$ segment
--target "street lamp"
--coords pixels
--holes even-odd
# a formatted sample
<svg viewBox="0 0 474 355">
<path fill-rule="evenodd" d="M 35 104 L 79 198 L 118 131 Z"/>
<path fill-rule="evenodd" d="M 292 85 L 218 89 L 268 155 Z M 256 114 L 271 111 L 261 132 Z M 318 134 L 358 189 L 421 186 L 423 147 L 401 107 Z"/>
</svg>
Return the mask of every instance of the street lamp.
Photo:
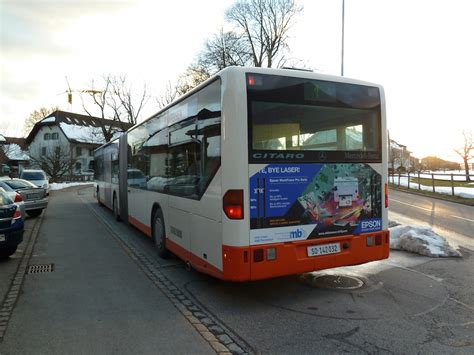
<svg viewBox="0 0 474 355">
<path fill-rule="evenodd" d="M 342 34 L 341 53 L 341 76 L 345 75 L 344 74 L 344 20 L 345 4 L 345 0 L 342 0 Z"/>
</svg>

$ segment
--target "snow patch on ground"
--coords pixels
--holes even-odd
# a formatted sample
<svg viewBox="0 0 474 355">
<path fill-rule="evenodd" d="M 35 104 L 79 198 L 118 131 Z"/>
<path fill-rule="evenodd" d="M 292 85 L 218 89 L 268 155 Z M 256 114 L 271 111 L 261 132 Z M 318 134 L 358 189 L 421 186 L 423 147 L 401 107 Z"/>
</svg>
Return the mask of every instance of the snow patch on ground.
<svg viewBox="0 0 474 355">
<path fill-rule="evenodd" d="M 418 190 L 418 184 L 413 182 L 408 183 L 408 176 L 401 176 L 400 179 L 397 175 L 388 177 L 390 182 L 396 185 L 400 185 L 414 190 Z M 454 190 L 455 195 L 466 198 L 474 198 L 474 188 L 468 187 L 455 187 Z M 447 186 L 435 186 L 435 192 L 444 194 L 452 195 L 452 188 Z M 432 186 L 420 185 L 420 189 L 426 191 L 432 192 L 433 190 Z M 425 174 L 421 174 L 420 177 L 425 178 L 431 179 L 431 175 Z M 465 177 L 461 177 L 457 176 L 454 180 L 460 180 L 465 181 Z M 417 177 L 417 175 L 413 175 L 410 177 Z M 435 176 L 435 179 L 440 179 L 440 178 Z"/>
<path fill-rule="evenodd" d="M 94 184 L 95 186 L 95 183 L 89 182 L 67 182 L 63 183 L 51 183 L 50 186 L 50 190 L 59 190 L 71 187 L 85 185 L 89 185 Z"/>
<path fill-rule="evenodd" d="M 444 237 L 441 236 L 436 233 L 429 227 L 400 225 L 396 225 L 390 228 L 390 249 L 402 250 L 415 253 L 426 256 L 433 257 L 461 257 L 460 253 L 451 247 Z"/>
</svg>

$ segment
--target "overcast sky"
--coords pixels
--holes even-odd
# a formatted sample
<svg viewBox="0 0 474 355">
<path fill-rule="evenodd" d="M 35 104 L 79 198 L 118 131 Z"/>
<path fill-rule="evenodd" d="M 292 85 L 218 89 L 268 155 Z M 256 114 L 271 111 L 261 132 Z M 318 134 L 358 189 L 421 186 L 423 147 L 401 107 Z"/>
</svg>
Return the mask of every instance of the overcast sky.
<svg viewBox="0 0 474 355">
<path fill-rule="evenodd" d="M 66 75 L 73 89 L 87 89 L 92 79 L 107 73 L 125 74 L 137 84 L 146 81 L 155 96 L 161 95 L 168 80 L 173 81 L 193 60 L 205 41 L 224 24 L 224 11 L 234 2 L 230 0 L 170 1 L 80 1 L 0 0 L 1 28 L 1 63 L 0 132 L 10 135 L 22 136 L 23 122 L 30 112 L 43 106 L 57 106 L 68 111 Z M 462 146 L 462 129 L 474 129 L 474 75 L 473 20 L 474 0 L 346 0 L 345 76 L 382 84 L 386 91 L 388 123 L 391 138 L 406 146 L 417 156 L 435 155 L 452 160 L 457 159 L 452 149 Z M 324 73 L 340 75 L 342 0 L 300 0 L 304 8 L 292 31 L 290 44 L 293 56 L 304 61 L 307 66 Z M 72 111 L 82 113 L 79 97 L 74 97 Z M 151 100 L 143 118 L 158 110 Z"/>
</svg>

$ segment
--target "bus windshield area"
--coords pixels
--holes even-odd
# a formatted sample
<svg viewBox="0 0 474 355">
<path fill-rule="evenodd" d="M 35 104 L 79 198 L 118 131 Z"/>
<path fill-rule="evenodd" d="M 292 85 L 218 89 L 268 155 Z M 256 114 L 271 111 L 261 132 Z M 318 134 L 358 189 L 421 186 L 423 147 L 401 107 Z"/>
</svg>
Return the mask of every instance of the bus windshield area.
<svg viewBox="0 0 474 355">
<path fill-rule="evenodd" d="M 249 145 L 251 157 L 270 156 L 264 151 L 299 151 L 309 159 L 320 157 L 322 151 L 325 159 L 339 161 L 352 161 L 356 159 L 363 161 L 377 161 L 381 159 L 381 128 L 380 97 L 378 88 L 358 85 L 277 76 L 248 74 L 247 86 L 249 117 Z M 351 154 L 351 152 L 361 152 L 361 154 Z"/>
</svg>

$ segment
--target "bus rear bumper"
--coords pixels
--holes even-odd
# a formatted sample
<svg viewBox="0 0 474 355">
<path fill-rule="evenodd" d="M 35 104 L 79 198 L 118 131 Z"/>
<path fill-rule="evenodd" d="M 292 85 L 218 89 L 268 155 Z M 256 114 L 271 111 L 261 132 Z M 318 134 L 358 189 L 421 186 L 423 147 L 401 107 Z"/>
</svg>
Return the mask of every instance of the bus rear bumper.
<svg viewBox="0 0 474 355">
<path fill-rule="evenodd" d="M 223 246 L 223 279 L 237 281 L 259 280 L 337 267 L 355 265 L 388 258 L 390 246 L 389 231 L 385 231 L 355 235 L 307 240 L 298 242 L 279 243 L 245 247 L 239 247 Z M 340 243 L 340 253 L 315 256 L 308 256 L 308 247 L 318 245 L 331 244 Z M 269 260 L 272 256 L 276 256 L 274 260 Z"/>
</svg>

